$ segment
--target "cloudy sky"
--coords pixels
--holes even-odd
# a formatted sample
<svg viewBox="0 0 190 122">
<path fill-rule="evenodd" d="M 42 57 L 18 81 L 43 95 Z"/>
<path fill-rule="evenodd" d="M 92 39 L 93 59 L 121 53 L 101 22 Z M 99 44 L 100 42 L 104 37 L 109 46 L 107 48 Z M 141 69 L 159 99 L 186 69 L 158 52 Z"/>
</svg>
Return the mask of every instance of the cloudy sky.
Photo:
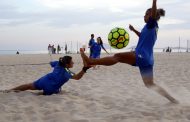
<svg viewBox="0 0 190 122">
<path fill-rule="evenodd" d="M 95 37 L 101 36 L 104 42 L 107 43 L 107 36 L 110 30 L 115 27 L 123 27 L 129 32 L 130 36 L 130 42 L 128 48 L 137 44 L 138 39 L 135 34 L 128 29 L 128 25 L 131 24 L 140 31 L 144 25 L 143 17 L 145 12 L 147 8 L 151 7 L 152 3 L 152 0 L 0 0 L 0 50 L 18 50 L 16 49 L 24 50 L 46 50 L 48 43 L 52 44 L 64 46 L 66 41 L 69 45 L 72 42 L 73 47 L 76 47 L 77 42 L 81 45 L 86 44 L 89 40 L 91 33 L 95 33 Z M 159 22 L 159 28 L 160 26 L 157 42 L 155 46 L 156 47 L 178 46 L 178 41 L 180 36 L 181 41 L 181 45 L 185 47 L 187 43 L 187 40 L 190 40 L 190 10 L 189 8 L 190 4 L 190 0 L 158 0 L 158 8 L 164 8 L 166 11 L 166 17 L 162 18 Z"/>
</svg>

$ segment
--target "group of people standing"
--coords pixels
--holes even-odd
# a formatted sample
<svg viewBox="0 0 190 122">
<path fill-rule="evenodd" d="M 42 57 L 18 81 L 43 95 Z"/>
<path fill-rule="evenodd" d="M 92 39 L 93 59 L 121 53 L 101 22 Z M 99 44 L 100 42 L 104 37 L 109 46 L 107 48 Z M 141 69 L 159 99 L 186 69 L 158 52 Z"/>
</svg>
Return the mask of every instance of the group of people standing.
<svg viewBox="0 0 190 122">
<path fill-rule="evenodd" d="M 49 44 L 48 47 L 48 53 L 51 54 L 56 54 L 56 49 L 57 51 L 57 55 L 58 54 L 60 53 L 61 49 L 60 45 L 58 43 L 57 49 L 54 47 L 54 45 Z"/>
<path fill-rule="evenodd" d="M 90 49 L 90 56 L 88 57 L 92 58 L 96 58 L 94 59 L 99 58 L 100 58 L 101 51 L 101 47 L 107 54 L 109 54 L 106 50 L 103 45 L 103 41 L 102 41 L 101 37 L 97 37 L 97 41 L 94 40 L 94 34 L 91 34 L 91 39 L 89 40 L 89 44 L 88 45 Z"/>
<path fill-rule="evenodd" d="M 102 49 L 108 54 L 109 54 L 106 50 L 103 45 L 103 41 L 102 41 L 101 37 L 97 37 L 97 41 L 94 40 L 94 34 L 91 34 L 91 39 L 89 41 L 88 45 L 90 49 L 90 53 L 89 58 L 96 59 L 100 58 L 101 53 L 101 49 Z M 97 66 L 94 66 L 94 70 L 96 67 Z"/>
<path fill-rule="evenodd" d="M 167 49 L 163 49 L 163 52 L 167 52 L 171 53 L 172 52 L 172 48 L 171 47 L 167 47 Z"/>
</svg>

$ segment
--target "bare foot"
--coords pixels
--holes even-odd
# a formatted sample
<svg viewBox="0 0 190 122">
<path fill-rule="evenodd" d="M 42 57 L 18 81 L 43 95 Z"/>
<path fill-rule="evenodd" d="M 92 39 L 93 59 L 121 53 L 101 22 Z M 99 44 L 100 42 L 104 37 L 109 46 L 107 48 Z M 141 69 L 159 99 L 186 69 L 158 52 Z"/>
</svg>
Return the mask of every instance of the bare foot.
<svg viewBox="0 0 190 122">
<path fill-rule="evenodd" d="M 171 102 L 175 104 L 179 104 L 179 101 L 173 98 L 173 99 L 170 100 Z"/>
<path fill-rule="evenodd" d="M 179 104 L 179 103 L 175 98 L 170 95 L 168 95 L 170 94 L 166 92 L 166 90 L 161 87 L 157 85 L 155 85 L 151 87 L 150 88 L 155 91 L 161 95 L 165 97 L 172 103 Z"/>
<path fill-rule="evenodd" d="M 80 48 L 81 58 L 82 56 L 83 62 L 85 62 L 89 67 L 90 65 L 90 60 L 86 55 L 84 52 L 84 48 Z"/>
</svg>

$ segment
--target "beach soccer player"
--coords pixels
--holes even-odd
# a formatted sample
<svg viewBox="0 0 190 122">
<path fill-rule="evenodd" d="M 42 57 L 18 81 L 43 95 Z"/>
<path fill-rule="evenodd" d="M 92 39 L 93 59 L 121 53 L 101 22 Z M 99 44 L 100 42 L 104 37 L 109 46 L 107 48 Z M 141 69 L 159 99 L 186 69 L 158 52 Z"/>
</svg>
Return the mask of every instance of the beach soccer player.
<svg viewBox="0 0 190 122">
<path fill-rule="evenodd" d="M 92 58 L 96 58 L 94 59 L 99 58 L 100 58 L 101 53 L 101 49 L 102 49 L 108 54 L 109 54 L 105 48 L 104 48 L 102 39 L 100 38 L 102 37 L 98 37 L 97 40 L 98 41 L 93 43 L 91 49 L 92 47 Z"/>
<path fill-rule="evenodd" d="M 153 0 L 152 7 L 152 8 L 147 9 L 147 10 L 144 16 L 145 25 L 141 32 L 137 31 L 132 25 L 129 25 L 129 29 L 135 33 L 136 33 L 139 38 L 139 40 L 136 48 L 134 52 L 130 52 L 116 53 L 115 55 L 98 59 L 91 59 L 86 56 L 83 50 L 81 50 L 82 58 L 90 65 L 107 65 L 105 66 L 113 65 L 119 62 L 128 64 L 132 66 L 138 66 L 145 86 L 154 90 L 161 95 L 165 97 L 169 100 L 174 103 L 178 103 L 178 101 L 170 95 L 168 94 L 166 90 L 159 86 L 154 83 L 153 72 L 154 61 L 153 54 L 153 48 L 155 43 L 157 39 L 158 23 L 157 21 L 159 20 L 161 16 L 165 16 L 165 10 L 161 9 L 157 9 L 157 0 Z"/>
<path fill-rule="evenodd" d="M 74 63 L 71 56 L 64 56 L 59 58 L 59 61 L 56 61 L 50 62 L 51 67 L 53 67 L 54 68 L 52 72 L 44 76 L 37 80 L 32 83 L 24 84 L 6 91 L 7 92 L 12 91 L 16 91 L 16 92 L 20 91 L 31 90 L 43 90 L 43 94 L 45 95 L 49 95 L 59 93 L 61 90 L 61 86 L 65 84 L 65 83 L 69 81 L 69 79 L 73 79 L 78 80 L 82 78 L 82 77 L 86 72 L 89 67 L 83 61 L 84 66 L 81 71 L 77 74 L 72 73 L 69 69 L 72 68 Z"/>
</svg>

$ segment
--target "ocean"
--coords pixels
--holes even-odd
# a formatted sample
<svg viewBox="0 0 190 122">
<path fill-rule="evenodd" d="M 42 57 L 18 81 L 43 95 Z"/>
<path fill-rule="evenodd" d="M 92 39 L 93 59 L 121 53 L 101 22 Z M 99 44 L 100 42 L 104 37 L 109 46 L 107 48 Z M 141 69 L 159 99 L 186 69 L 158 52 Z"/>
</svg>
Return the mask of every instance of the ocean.
<svg viewBox="0 0 190 122">
<path fill-rule="evenodd" d="M 19 54 L 48 54 L 48 51 L 46 50 L 18 50 Z M 13 55 L 17 53 L 17 50 L 0 50 L 0 55 Z M 124 52 L 128 51 L 126 52 L 133 51 L 130 49 L 125 48 L 126 49 L 106 49 L 107 51 L 113 53 Z M 185 52 L 188 51 L 184 49 L 178 50 L 180 49 L 172 49 L 172 52 Z M 155 47 L 154 52 L 163 52 L 163 49 L 161 48 L 156 48 Z M 77 53 L 76 49 L 75 51 L 67 51 L 70 53 Z M 61 51 L 60 53 L 65 53 L 65 51 Z M 100 52 L 105 53 L 105 51 L 103 50 Z M 89 53 L 89 49 L 88 48 L 87 53 Z M 189 51 L 190 53 L 190 48 Z"/>
<path fill-rule="evenodd" d="M 41 50 L 18 50 L 19 54 L 47 54 L 48 52 L 49 51 Z M 17 50 L 0 50 L 0 55 L 13 55 L 17 53 Z"/>
</svg>

